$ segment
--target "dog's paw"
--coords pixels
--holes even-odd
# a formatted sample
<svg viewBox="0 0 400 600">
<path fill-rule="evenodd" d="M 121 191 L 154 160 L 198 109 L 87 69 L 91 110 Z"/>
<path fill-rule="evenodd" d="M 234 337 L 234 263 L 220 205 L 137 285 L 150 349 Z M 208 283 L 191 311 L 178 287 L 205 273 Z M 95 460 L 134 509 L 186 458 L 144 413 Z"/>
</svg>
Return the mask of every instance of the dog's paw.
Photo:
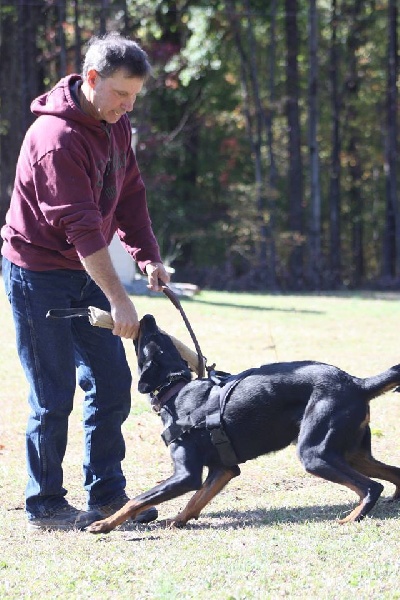
<svg viewBox="0 0 400 600">
<path fill-rule="evenodd" d="M 113 529 L 109 526 L 106 520 L 101 520 L 103 521 L 98 521 L 94 522 L 85 529 L 87 532 L 95 534 L 108 533 Z"/>
<path fill-rule="evenodd" d="M 183 521 L 176 518 L 170 518 L 168 519 L 160 520 L 159 522 L 161 526 L 171 529 L 178 528 L 184 528 L 186 525 L 186 521 Z"/>
</svg>

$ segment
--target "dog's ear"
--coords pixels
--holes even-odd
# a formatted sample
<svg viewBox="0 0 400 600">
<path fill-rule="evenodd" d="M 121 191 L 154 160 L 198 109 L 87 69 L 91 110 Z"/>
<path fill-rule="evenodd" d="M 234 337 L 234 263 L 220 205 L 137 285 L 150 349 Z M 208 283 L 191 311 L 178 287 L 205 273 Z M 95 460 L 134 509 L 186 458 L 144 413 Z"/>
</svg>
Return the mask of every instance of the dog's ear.
<svg viewBox="0 0 400 600">
<path fill-rule="evenodd" d="M 143 350 L 140 363 L 138 364 L 139 372 L 138 391 L 143 394 L 150 393 L 163 383 L 163 379 L 165 374 L 161 368 L 163 362 L 158 360 L 158 356 L 163 354 L 156 342 L 150 341 Z"/>
</svg>

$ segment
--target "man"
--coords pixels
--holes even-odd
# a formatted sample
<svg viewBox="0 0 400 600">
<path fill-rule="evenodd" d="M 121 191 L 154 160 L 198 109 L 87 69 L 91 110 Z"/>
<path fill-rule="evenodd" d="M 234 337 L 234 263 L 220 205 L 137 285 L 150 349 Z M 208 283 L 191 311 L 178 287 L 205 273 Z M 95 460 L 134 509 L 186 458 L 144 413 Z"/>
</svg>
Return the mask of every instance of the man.
<svg viewBox="0 0 400 600">
<path fill-rule="evenodd" d="M 28 381 L 30 411 L 26 435 L 27 469 L 26 507 L 29 529 L 83 529 L 95 520 L 115 511 L 128 500 L 121 463 L 126 453 L 121 428 L 130 411 L 131 374 L 127 363 L 121 338 L 136 338 L 139 326 L 137 312 L 118 277 L 111 261 L 108 246 L 116 230 L 128 251 L 147 275 L 149 289 L 159 291 L 159 280 L 168 283 L 169 277 L 162 263 L 147 208 L 145 190 L 131 145 L 131 127 L 127 114 L 132 108 L 150 71 L 147 54 L 135 43 L 114 33 L 91 40 L 83 65 L 83 74 L 65 77 L 53 89 L 34 100 L 30 106 L 37 118 L 27 132 L 18 161 L 11 203 L 2 232 L 3 278 L 12 309 L 16 330 L 18 353 Z M 62 465 L 67 443 L 68 418 L 73 407 L 76 377 L 85 395 L 83 408 L 84 450 L 83 469 L 88 511 L 80 511 L 66 501 Z M 92 327 L 86 319 L 62 320 L 45 319 L 48 309 L 95 306 L 111 312 L 114 323 L 113 331 Z M 137 517 L 142 523 L 158 517 L 154 507 Z"/>
</svg>

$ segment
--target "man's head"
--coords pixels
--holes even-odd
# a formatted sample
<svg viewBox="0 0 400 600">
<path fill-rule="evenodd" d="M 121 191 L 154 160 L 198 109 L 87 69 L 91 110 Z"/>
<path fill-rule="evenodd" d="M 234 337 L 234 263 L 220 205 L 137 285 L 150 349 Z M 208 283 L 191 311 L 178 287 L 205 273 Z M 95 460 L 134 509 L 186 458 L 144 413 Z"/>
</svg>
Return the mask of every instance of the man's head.
<svg viewBox="0 0 400 600">
<path fill-rule="evenodd" d="M 121 69 L 125 71 L 127 77 L 143 79 L 143 81 L 149 76 L 151 69 L 146 52 L 135 42 L 123 37 L 119 33 L 113 32 L 100 37 L 94 37 L 90 40 L 88 49 L 84 59 L 82 71 L 83 78 L 85 79 L 91 69 L 96 70 L 99 75 L 104 78 L 110 77 L 117 71 Z"/>
<path fill-rule="evenodd" d="M 83 84 L 82 88 L 86 101 L 82 108 L 97 119 L 112 123 L 116 123 L 124 113 L 132 110 L 138 93 L 142 90 L 143 84 L 151 72 L 151 68 L 146 53 L 137 43 L 123 37 L 117 33 L 110 33 L 100 38 L 96 37 L 91 40 L 84 60 L 82 72 Z"/>
</svg>

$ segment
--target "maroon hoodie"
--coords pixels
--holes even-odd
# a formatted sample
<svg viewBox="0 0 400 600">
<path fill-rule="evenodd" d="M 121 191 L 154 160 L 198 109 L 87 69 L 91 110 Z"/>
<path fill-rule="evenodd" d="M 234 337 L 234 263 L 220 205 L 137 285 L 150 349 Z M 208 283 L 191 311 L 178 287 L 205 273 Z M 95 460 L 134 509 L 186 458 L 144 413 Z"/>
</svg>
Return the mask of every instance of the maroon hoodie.
<svg viewBox="0 0 400 600">
<path fill-rule="evenodd" d="M 147 262 L 161 262 L 159 248 L 152 229 L 147 207 L 145 189 L 131 146 L 131 126 L 127 115 L 122 116 L 117 123 L 109 125 L 85 114 L 74 101 L 70 88 L 82 79 L 77 75 L 71 75 L 61 80 L 53 89 L 34 100 L 31 106 L 32 112 L 38 117 L 28 130 L 21 148 L 16 170 L 16 177 L 11 202 L 1 234 L 3 238 L 2 254 L 12 262 L 22 267 L 38 271 L 56 269 L 84 269 L 77 254 L 84 258 L 109 245 L 116 230 L 127 250 L 143 270 Z"/>
</svg>

